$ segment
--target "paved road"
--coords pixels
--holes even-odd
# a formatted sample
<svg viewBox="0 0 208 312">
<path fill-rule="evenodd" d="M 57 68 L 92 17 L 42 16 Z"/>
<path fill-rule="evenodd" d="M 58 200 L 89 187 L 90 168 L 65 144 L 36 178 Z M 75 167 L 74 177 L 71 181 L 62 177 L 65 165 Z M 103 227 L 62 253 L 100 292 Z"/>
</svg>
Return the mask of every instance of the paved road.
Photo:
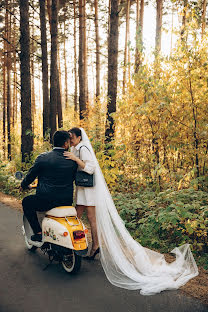
<svg viewBox="0 0 208 312">
<path fill-rule="evenodd" d="M 80 312 L 118 312 L 203 312 L 208 311 L 207 306 L 192 298 L 184 296 L 180 291 L 166 291 L 153 296 L 141 296 L 138 291 L 130 291 L 118 288 L 111 285 L 106 278 L 99 260 L 90 263 L 84 260 L 80 273 L 76 276 L 71 276 L 64 271 L 60 265 L 55 263 L 45 271 L 42 270 L 48 263 L 47 257 L 38 251 L 31 253 L 26 250 L 21 233 L 21 229 L 22 213 L 3 204 L 0 204 L 0 312 L 63 312 L 67 311 Z"/>
</svg>

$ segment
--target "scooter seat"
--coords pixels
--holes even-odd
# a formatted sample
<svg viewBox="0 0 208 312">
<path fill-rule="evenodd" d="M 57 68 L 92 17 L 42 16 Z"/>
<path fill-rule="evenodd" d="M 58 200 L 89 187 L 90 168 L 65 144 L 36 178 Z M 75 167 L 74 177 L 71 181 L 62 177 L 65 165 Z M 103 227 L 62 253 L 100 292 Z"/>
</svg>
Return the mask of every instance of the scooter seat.
<svg viewBox="0 0 208 312">
<path fill-rule="evenodd" d="M 47 211 L 46 214 L 48 216 L 59 217 L 76 216 L 77 216 L 77 214 L 76 209 L 72 206 L 59 206 L 61 207 L 57 207 L 50 209 L 52 210 Z"/>
</svg>

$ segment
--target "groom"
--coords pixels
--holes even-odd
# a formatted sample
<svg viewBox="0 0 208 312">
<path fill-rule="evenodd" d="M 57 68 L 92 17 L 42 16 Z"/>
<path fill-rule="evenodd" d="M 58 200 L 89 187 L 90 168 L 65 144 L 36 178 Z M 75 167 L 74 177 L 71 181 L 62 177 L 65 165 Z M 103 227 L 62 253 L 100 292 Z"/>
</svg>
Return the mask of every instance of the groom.
<svg viewBox="0 0 208 312">
<path fill-rule="evenodd" d="M 38 177 L 38 183 L 35 195 L 30 195 L 25 197 L 22 202 L 23 209 L 24 213 L 28 220 L 34 233 L 30 239 L 34 241 L 42 241 L 42 231 L 38 220 L 36 211 L 46 211 L 52 209 L 53 207 L 65 205 L 72 205 L 73 197 L 73 183 L 77 169 L 77 165 L 75 161 L 67 159 L 64 157 L 63 153 L 69 149 L 70 143 L 70 134 L 66 131 L 55 131 L 53 138 L 53 143 L 54 147 L 52 151 L 43 153 L 38 156 L 33 166 L 32 166 L 21 184 L 21 190 L 27 189 L 32 182 Z"/>
</svg>

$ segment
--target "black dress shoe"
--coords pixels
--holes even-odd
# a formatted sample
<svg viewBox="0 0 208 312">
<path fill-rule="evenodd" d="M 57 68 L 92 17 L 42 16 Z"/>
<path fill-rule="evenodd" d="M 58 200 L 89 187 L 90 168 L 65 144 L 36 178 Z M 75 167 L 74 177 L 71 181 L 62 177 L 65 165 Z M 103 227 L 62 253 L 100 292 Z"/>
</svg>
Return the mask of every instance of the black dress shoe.
<svg viewBox="0 0 208 312">
<path fill-rule="evenodd" d="M 31 236 L 31 240 L 34 241 L 42 242 L 42 234 L 35 234 Z"/>
<path fill-rule="evenodd" d="M 95 256 L 100 252 L 100 248 L 98 247 L 92 256 L 83 257 L 85 258 L 83 259 L 90 260 L 94 260 Z"/>
</svg>

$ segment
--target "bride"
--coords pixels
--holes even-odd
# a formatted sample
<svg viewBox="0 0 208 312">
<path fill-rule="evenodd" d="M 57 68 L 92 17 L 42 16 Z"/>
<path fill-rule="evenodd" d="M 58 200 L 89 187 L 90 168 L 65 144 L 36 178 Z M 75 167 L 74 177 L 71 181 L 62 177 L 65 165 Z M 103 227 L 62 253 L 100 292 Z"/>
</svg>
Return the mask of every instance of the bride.
<svg viewBox="0 0 208 312">
<path fill-rule="evenodd" d="M 141 295 L 151 295 L 169 289 L 177 289 L 186 283 L 192 278 L 198 275 L 198 270 L 194 259 L 188 244 L 183 245 L 175 248 L 171 251 L 176 257 L 175 261 L 171 263 L 167 263 L 163 255 L 144 247 L 134 240 L 126 229 L 123 221 L 120 217 L 115 206 L 100 168 L 89 139 L 83 128 L 80 128 L 83 143 L 90 150 L 95 166 L 95 206 L 98 238 L 99 242 L 102 266 L 109 281 L 114 285 L 123 288 L 134 290 L 140 290 Z"/>
</svg>

